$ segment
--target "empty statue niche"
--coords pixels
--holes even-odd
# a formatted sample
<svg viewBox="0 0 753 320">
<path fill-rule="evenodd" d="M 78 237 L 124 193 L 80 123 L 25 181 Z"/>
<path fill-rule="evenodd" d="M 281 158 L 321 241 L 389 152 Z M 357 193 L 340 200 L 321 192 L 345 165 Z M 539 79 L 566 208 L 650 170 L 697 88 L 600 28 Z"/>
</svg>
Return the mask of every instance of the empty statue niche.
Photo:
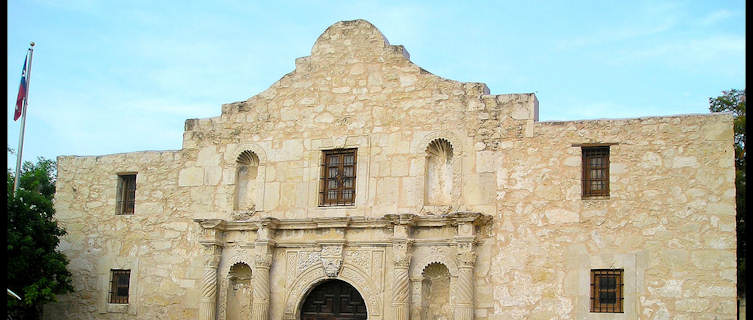
<svg viewBox="0 0 753 320">
<path fill-rule="evenodd" d="M 259 159 L 255 153 L 247 150 L 243 152 L 238 156 L 236 164 L 237 165 L 236 174 L 236 188 L 234 206 L 234 210 L 239 211 L 255 211 L 256 206 L 257 180 L 259 163 Z"/>
<path fill-rule="evenodd" d="M 453 148 L 449 141 L 445 139 L 440 138 L 432 141 L 428 146 L 426 150 L 425 184 L 424 191 L 424 205 L 435 206 L 451 205 L 451 197 L 453 181 L 453 172 L 452 168 L 453 154 Z"/>
<path fill-rule="evenodd" d="M 232 266 L 228 274 L 227 313 L 226 319 L 229 320 L 250 319 L 253 298 L 251 282 L 251 269 L 246 263 L 239 263 Z"/>
<path fill-rule="evenodd" d="M 436 320 L 448 320 L 453 318 L 450 302 L 450 274 L 448 269 L 443 263 L 431 263 L 422 271 L 422 287 L 421 291 L 422 303 L 422 319 L 427 320 L 431 319 Z"/>
</svg>

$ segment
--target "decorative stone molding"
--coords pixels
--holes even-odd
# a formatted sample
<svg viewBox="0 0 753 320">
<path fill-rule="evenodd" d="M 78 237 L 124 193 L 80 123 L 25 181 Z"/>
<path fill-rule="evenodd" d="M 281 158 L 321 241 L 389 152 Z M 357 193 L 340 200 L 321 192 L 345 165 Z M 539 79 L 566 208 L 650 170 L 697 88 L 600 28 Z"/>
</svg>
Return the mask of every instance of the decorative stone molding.
<svg viewBox="0 0 753 320">
<path fill-rule="evenodd" d="M 448 270 L 452 277 L 456 277 L 458 274 L 458 266 L 453 256 L 455 249 L 448 246 L 443 247 L 433 246 L 431 247 L 415 248 L 415 255 L 416 257 L 411 265 L 410 273 L 411 279 L 421 279 L 423 270 L 432 263 L 439 263 L 444 265 Z"/>
</svg>

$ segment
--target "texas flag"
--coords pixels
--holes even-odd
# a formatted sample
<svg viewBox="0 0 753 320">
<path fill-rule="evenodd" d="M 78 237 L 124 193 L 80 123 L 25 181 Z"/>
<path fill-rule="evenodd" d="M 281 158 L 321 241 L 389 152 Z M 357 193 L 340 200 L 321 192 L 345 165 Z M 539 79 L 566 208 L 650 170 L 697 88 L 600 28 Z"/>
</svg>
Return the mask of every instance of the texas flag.
<svg viewBox="0 0 753 320">
<path fill-rule="evenodd" d="M 18 93 L 14 117 L 14 121 L 18 120 L 22 113 L 24 102 L 27 96 L 27 64 L 28 54 L 25 59 L 22 74 L 21 80 Z"/>
</svg>

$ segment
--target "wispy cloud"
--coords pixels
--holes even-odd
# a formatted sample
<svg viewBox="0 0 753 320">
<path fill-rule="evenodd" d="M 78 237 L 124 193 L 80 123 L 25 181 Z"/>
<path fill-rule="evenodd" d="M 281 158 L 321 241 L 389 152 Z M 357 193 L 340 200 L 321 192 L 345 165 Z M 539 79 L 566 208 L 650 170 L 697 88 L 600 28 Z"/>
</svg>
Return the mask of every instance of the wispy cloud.
<svg viewBox="0 0 753 320">
<path fill-rule="evenodd" d="M 678 5 L 671 3 L 655 4 L 651 3 L 643 6 L 634 13 L 625 15 L 626 19 L 621 24 L 608 25 L 604 25 L 599 28 L 594 28 L 592 32 L 576 36 L 563 39 L 556 42 L 555 47 L 559 50 L 577 49 L 582 47 L 602 45 L 606 43 L 612 43 L 632 39 L 650 36 L 662 33 L 672 29 L 678 25 L 682 14 L 682 10 Z"/>
<path fill-rule="evenodd" d="M 704 66 L 712 65 L 716 68 L 721 65 L 726 65 L 725 61 L 732 61 L 732 65 L 744 58 L 746 44 L 744 36 L 720 35 L 697 39 L 683 40 L 677 40 L 650 47 L 623 50 L 613 55 L 612 60 L 614 64 L 641 63 L 651 61 L 674 67 L 685 68 L 689 70 L 704 68 Z M 721 68 L 717 70 L 720 72 L 737 73 L 744 72 L 736 67 L 734 70 Z"/>
<path fill-rule="evenodd" d="M 737 14 L 727 9 L 721 9 L 710 13 L 699 20 L 699 24 L 705 26 L 709 26 L 732 17 Z"/>
<path fill-rule="evenodd" d="M 591 34 L 576 37 L 558 41 L 555 47 L 560 50 L 574 49 L 589 46 L 600 45 L 605 43 L 616 42 L 641 37 L 653 35 L 669 30 L 677 24 L 676 18 L 669 16 L 662 19 L 648 24 L 630 25 L 607 29 L 603 29 Z"/>
</svg>

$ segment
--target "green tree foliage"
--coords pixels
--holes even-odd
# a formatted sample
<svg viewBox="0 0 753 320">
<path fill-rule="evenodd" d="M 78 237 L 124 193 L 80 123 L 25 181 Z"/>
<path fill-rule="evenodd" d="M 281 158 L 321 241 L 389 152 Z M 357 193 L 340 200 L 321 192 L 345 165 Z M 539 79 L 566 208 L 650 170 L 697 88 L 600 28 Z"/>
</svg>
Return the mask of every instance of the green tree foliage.
<svg viewBox="0 0 753 320">
<path fill-rule="evenodd" d="M 738 271 L 738 295 L 744 295 L 745 291 L 745 252 L 748 250 L 746 245 L 745 210 L 745 186 L 746 188 L 745 165 L 746 146 L 745 139 L 745 89 L 741 90 L 733 89 L 728 91 L 722 91 L 722 95 L 714 98 L 709 98 L 710 111 L 715 112 L 731 112 L 734 117 L 734 133 L 735 155 L 736 179 L 737 231 L 737 249 Z"/>
<path fill-rule="evenodd" d="M 66 233 L 54 219 L 53 199 L 55 192 L 56 163 L 51 160 L 39 158 L 37 163 L 25 162 L 20 173 L 19 188 L 15 194 L 13 190 L 14 176 L 9 169 L 7 175 L 7 193 L 8 197 L 7 208 L 7 288 L 22 296 L 22 302 L 9 296 L 7 303 L 9 314 L 19 319 L 36 319 L 41 318 L 42 307 L 45 303 L 55 301 L 56 295 L 73 291 L 70 273 L 67 269 L 68 260 L 57 248 L 61 237 Z"/>
</svg>

